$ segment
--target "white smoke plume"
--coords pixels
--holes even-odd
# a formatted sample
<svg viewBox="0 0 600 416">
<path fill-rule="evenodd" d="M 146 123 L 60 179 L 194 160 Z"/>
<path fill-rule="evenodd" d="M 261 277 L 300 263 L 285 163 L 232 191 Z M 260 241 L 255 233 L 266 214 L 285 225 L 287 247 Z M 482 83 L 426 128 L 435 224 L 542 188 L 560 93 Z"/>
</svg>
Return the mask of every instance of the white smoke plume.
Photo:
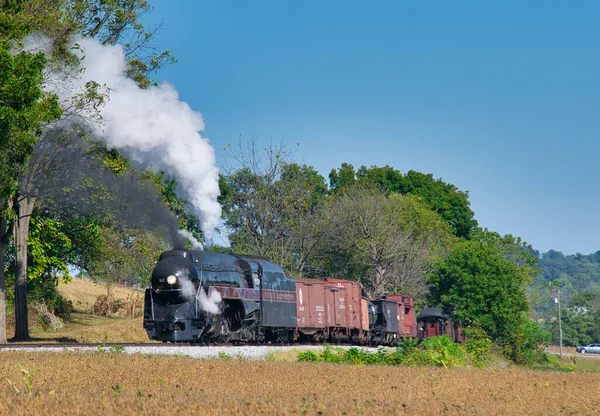
<svg viewBox="0 0 600 416">
<path fill-rule="evenodd" d="M 196 288 L 192 282 L 186 275 L 179 275 L 178 282 L 181 289 L 181 293 L 182 297 L 189 301 L 195 300 L 197 291 Z"/>
<path fill-rule="evenodd" d="M 186 300 L 198 302 L 202 310 L 214 314 L 220 314 L 219 304 L 222 299 L 220 293 L 214 287 L 210 287 L 208 297 L 202 286 L 196 288 L 193 282 L 188 278 L 187 273 L 178 273 L 179 277 L 179 286 L 181 289 L 181 294 Z"/>
<path fill-rule="evenodd" d="M 209 290 L 209 295 L 207 296 L 204 290 L 200 289 L 198 298 L 201 308 L 205 311 L 214 314 L 219 314 L 220 310 L 218 304 L 222 301 L 221 294 L 215 288 L 211 287 Z"/>
<path fill-rule="evenodd" d="M 94 39 L 84 38 L 76 42 L 82 49 L 82 66 L 86 69 L 72 78 L 68 77 L 68 84 L 58 81 L 61 77 L 55 75 L 54 83 L 50 76 L 47 84 L 50 90 L 58 95 L 64 105 L 71 103 L 73 97 L 83 92 L 87 83 L 92 80 L 108 90 L 108 99 L 99 109 L 102 122 L 94 123 L 94 133 L 105 142 L 107 146 L 121 150 L 130 157 L 155 171 L 164 171 L 176 177 L 184 196 L 192 205 L 200 221 L 205 240 L 210 245 L 221 214 L 221 208 L 217 201 L 219 193 L 218 172 L 215 162 L 214 147 L 198 133 L 205 128 L 201 114 L 191 109 L 187 103 L 181 101 L 175 88 L 167 83 L 142 89 L 126 75 L 127 63 L 121 45 L 103 45 Z M 23 40 L 26 50 L 47 50 L 48 41 L 38 34 Z"/>
<path fill-rule="evenodd" d="M 182 236 L 190 241 L 192 245 L 192 248 L 198 250 L 204 250 L 204 248 L 201 242 L 197 240 L 191 232 L 187 230 L 178 230 L 178 233 Z"/>
</svg>

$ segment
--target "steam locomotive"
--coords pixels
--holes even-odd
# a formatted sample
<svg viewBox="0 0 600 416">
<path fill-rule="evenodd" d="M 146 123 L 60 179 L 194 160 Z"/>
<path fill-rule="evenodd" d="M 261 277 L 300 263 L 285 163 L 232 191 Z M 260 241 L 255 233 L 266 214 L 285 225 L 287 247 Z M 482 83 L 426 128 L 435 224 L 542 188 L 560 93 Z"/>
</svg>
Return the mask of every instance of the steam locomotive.
<svg viewBox="0 0 600 416">
<path fill-rule="evenodd" d="M 336 279 L 289 279 L 281 267 L 261 257 L 224 254 L 190 250 L 170 250 L 162 253 L 152 273 L 151 286 L 145 292 L 143 325 L 150 339 L 166 342 L 208 343 L 317 342 L 324 341 L 350 343 L 365 345 L 393 345 L 405 338 L 419 338 L 447 333 L 456 340 L 461 336 L 457 328 L 439 309 L 416 317 L 413 297 L 397 295 L 371 300 L 358 282 Z"/>
</svg>

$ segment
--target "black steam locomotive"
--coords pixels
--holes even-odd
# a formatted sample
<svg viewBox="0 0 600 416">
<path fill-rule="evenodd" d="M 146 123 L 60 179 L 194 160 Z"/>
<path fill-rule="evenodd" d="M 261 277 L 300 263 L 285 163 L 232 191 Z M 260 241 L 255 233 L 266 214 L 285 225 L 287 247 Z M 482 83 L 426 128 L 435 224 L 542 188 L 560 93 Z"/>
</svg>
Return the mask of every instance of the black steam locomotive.
<svg viewBox="0 0 600 416">
<path fill-rule="evenodd" d="M 263 258 L 249 256 L 222 254 L 191 250 L 170 250 L 162 253 L 152 273 L 151 288 L 146 289 L 144 307 L 144 326 L 150 339 L 166 342 L 202 342 L 245 343 L 307 341 L 321 341 L 392 345 L 405 338 L 439 335 L 438 328 L 445 328 L 447 317 L 443 323 L 438 316 L 420 319 L 418 330 L 413 297 L 397 295 L 370 300 L 358 282 L 336 279 L 289 279 L 278 265 Z M 445 325 L 436 324 L 438 329 L 423 331 L 439 321 Z"/>
<path fill-rule="evenodd" d="M 144 307 L 144 326 L 150 339 L 177 342 L 237 342 L 287 341 L 289 329 L 296 327 L 296 297 L 294 280 L 288 278 L 279 266 L 262 258 L 249 257 L 188 250 L 173 250 L 162 253 L 152 273 L 152 289 L 146 289 Z"/>
</svg>

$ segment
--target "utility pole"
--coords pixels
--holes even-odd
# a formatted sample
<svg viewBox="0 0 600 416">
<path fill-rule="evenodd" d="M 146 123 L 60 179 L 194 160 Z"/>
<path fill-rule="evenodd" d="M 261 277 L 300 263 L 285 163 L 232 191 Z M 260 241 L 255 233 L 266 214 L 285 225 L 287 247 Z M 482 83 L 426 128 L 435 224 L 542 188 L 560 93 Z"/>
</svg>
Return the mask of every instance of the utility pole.
<svg viewBox="0 0 600 416">
<path fill-rule="evenodd" d="M 555 303 L 559 304 L 558 305 L 558 316 L 559 336 L 559 346 L 560 356 L 562 359 L 562 334 L 561 319 L 561 315 L 560 294 L 560 289 L 561 288 L 557 287 L 557 298 L 555 298 Z"/>
</svg>

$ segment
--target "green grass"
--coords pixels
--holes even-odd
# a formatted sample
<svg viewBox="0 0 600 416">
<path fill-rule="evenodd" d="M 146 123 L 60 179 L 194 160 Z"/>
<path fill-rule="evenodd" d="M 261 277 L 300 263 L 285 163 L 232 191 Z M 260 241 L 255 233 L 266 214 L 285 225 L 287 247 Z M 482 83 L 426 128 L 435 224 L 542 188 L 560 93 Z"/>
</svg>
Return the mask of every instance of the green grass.
<svg viewBox="0 0 600 416">
<path fill-rule="evenodd" d="M 558 354 L 548 354 L 548 363 L 535 365 L 531 368 L 535 370 L 548 371 L 575 372 L 600 372 L 600 358 L 588 356 L 572 355 L 565 355 L 561 358 Z"/>
<path fill-rule="evenodd" d="M 425 339 L 418 348 L 410 341 L 405 342 L 395 349 L 381 348 L 373 352 L 366 349 L 353 347 L 348 349 L 333 347 L 326 345 L 322 351 L 303 351 L 298 353 L 298 361 L 311 362 L 323 362 L 341 364 L 380 365 L 424 366 L 445 367 L 462 367 L 472 365 L 473 361 L 472 356 L 461 346 L 452 342 L 449 338 L 442 336 Z"/>
</svg>

